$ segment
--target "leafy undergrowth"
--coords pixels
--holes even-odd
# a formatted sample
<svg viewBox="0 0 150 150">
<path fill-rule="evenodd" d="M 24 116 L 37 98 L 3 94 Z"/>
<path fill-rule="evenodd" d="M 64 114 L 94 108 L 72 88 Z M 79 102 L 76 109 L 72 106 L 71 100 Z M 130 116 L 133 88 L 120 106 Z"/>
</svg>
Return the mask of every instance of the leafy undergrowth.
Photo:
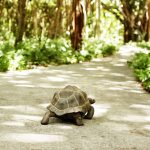
<svg viewBox="0 0 150 150">
<path fill-rule="evenodd" d="M 71 44 L 69 39 L 64 38 L 54 39 L 50 39 L 44 38 L 41 40 L 34 38 L 30 38 L 32 39 L 26 39 L 17 46 L 17 48 L 14 47 L 14 40 L 12 39 L 7 40 L 9 41 L 3 41 L 3 39 L 0 43 L 0 71 L 15 70 L 31 69 L 35 66 L 47 66 L 51 64 L 55 65 L 66 64 L 78 63 L 86 61 L 89 61 L 93 58 L 102 57 L 108 56 L 114 54 L 117 50 L 116 46 L 115 46 L 111 44 L 107 44 L 101 41 L 97 40 L 92 40 L 91 42 L 91 39 L 83 41 L 83 46 L 81 50 L 77 51 L 76 51 L 71 48 Z"/>
<path fill-rule="evenodd" d="M 150 43 L 149 42 L 141 41 L 143 42 L 138 42 L 137 45 L 139 47 L 144 48 L 148 50 L 150 50 Z"/>
<path fill-rule="evenodd" d="M 137 79 L 137 80 L 141 82 L 145 90 L 149 91 L 150 93 L 150 52 L 146 53 L 140 52 L 141 53 L 136 53 L 132 60 L 129 62 L 128 62 L 130 67 L 133 68 L 135 75 Z M 143 48 L 144 48 L 148 49 L 148 44 L 147 46 L 145 42 L 144 44 L 145 46 L 143 47 L 143 43 L 142 43 L 138 45 L 139 46 Z M 142 47 L 141 45 L 142 44 Z"/>
</svg>

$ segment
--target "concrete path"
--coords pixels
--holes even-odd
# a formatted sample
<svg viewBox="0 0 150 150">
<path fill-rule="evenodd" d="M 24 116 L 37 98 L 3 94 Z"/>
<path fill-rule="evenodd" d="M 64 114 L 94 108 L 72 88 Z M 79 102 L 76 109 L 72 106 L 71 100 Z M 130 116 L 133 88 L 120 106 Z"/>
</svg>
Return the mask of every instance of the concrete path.
<svg viewBox="0 0 150 150">
<path fill-rule="evenodd" d="M 53 66 L 46 68 L 41 68 L 33 70 L 23 71 L 17 71 L 4 73 L 0 73 L 0 150 L 150 150 L 150 97 L 149 93 L 145 92 L 140 85 L 135 79 L 132 72 L 128 67 L 126 63 L 127 59 L 133 54 L 135 49 L 127 46 L 122 48 L 120 52 L 116 56 L 79 64 L 57 66 Z M 49 101 L 56 90 L 63 87 L 68 84 L 76 85 L 85 90 L 88 94 L 96 99 L 96 103 L 94 104 L 95 110 L 95 114 L 93 120 L 84 120 L 84 126 L 78 127 L 73 124 L 60 121 L 59 119 L 52 118 L 49 125 L 45 126 L 40 125 L 40 121 L 45 111 Z"/>
</svg>

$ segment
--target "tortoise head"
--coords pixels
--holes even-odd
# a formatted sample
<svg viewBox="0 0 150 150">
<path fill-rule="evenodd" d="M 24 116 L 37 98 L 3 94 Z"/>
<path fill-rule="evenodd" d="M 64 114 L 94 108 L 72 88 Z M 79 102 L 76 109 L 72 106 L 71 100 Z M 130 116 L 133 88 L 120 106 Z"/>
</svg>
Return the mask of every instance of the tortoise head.
<svg viewBox="0 0 150 150">
<path fill-rule="evenodd" d="M 89 98 L 88 99 L 90 103 L 91 104 L 95 103 L 95 99 Z"/>
</svg>

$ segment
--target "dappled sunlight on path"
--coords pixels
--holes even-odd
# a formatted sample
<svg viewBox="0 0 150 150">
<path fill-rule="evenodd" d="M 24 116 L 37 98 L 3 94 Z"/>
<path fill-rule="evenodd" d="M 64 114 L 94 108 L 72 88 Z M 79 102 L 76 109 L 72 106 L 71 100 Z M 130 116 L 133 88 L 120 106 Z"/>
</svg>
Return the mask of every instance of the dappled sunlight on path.
<svg viewBox="0 0 150 150">
<path fill-rule="evenodd" d="M 91 62 L 86 62 L 81 64 L 77 64 L 56 66 L 50 66 L 46 68 L 38 68 L 34 70 L 16 71 L 12 71 L 5 73 L 0 73 L 0 149 L 7 150 L 28 150 L 49 150 L 50 148 L 57 150 L 63 149 L 68 150 L 72 149 L 77 150 L 81 149 L 86 150 L 96 149 L 107 150 L 129 149 L 142 150 L 149 150 L 150 144 L 150 95 L 142 89 L 141 85 L 136 81 L 131 70 L 128 67 L 126 62 L 129 55 L 124 53 L 125 49 L 123 49 L 115 56 L 94 60 Z M 55 118 L 50 118 L 50 124 L 46 126 L 42 126 L 40 123 L 42 117 L 45 112 L 47 106 L 55 91 L 69 84 L 78 86 L 89 94 L 88 95 L 96 99 L 96 103 L 94 104 L 95 112 L 93 119 L 89 120 L 84 119 L 85 126 L 79 127 L 71 123 L 65 122 Z M 132 47 L 124 47 L 128 50 L 129 54 L 135 52 L 134 48 L 131 52 Z"/>
</svg>

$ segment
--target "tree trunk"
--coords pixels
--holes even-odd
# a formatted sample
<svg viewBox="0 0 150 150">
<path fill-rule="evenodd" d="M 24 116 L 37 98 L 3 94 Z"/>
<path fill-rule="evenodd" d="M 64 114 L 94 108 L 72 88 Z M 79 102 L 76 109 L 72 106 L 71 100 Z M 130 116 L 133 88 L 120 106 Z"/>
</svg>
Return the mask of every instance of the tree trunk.
<svg viewBox="0 0 150 150">
<path fill-rule="evenodd" d="M 89 30 L 88 21 L 88 17 L 90 17 L 91 11 L 91 0 L 84 0 L 85 8 L 85 12 L 84 16 L 85 20 L 84 18 L 85 22 L 84 33 L 85 38 L 88 38 L 89 36 Z"/>
<path fill-rule="evenodd" d="M 149 41 L 150 43 L 150 0 L 147 0 L 147 12 L 148 10 L 147 15 L 147 41 Z"/>
<path fill-rule="evenodd" d="M 25 29 L 25 22 L 26 8 L 26 0 L 18 0 L 18 22 L 17 23 L 18 27 L 17 31 L 16 36 L 15 46 L 17 46 L 17 44 L 21 41 L 22 41 L 23 34 Z"/>
<path fill-rule="evenodd" d="M 80 2 L 80 0 L 73 0 L 72 7 L 73 17 L 72 24 L 71 39 L 72 46 L 75 50 L 79 50 L 80 46 L 81 48 L 82 42 L 82 31 L 84 24 L 84 15 L 83 8 Z"/>
<path fill-rule="evenodd" d="M 95 36 L 98 37 L 100 36 L 100 2 L 101 4 L 100 0 L 96 0 L 96 19 L 95 32 Z"/>
<path fill-rule="evenodd" d="M 53 36 L 51 37 L 55 38 L 59 36 L 60 34 L 61 36 L 62 26 L 62 14 L 63 0 L 57 0 L 56 12 L 55 16 L 54 25 L 54 29 Z"/>
<path fill-rule="evenodd" d="M 70 25 L 72 21 L 72 18 L 69 16 L 72 16 L 72 12 L 71 8 L 72 4 L 71 0 L 65 0 L 65 6 L 66 20 L 66 31 L 69 32 L 70 30 Z"/>
<path fill-rule="evenodd" d="M 128 24 L 124 24 L 124 43 L 128 43 L 129 41 L 133 41 L 133 29 L 131 28 L 129 22 Z"/>
<path fill-rule="evenodd" d="M 134 25 L 134 19 L 132 10 L 130 4 L 129 6 L 129 2 L 124 0 L 121 0 L 123 7 L 122 6 L 122 11 L 124 19 L 124 43 L 126 43 L 133 40 L 133 35 L 134 29 L 133 31 Z"/>
</svg>

